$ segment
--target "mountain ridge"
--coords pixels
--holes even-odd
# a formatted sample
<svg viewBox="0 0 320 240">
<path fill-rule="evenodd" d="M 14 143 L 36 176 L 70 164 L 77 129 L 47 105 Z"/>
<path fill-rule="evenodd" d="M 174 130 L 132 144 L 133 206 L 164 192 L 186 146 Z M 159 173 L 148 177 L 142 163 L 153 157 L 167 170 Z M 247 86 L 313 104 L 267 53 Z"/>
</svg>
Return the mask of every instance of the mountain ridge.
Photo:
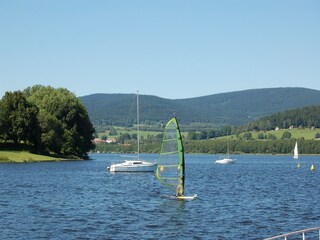
<svg viewBox="0 0 320 240">
<path fill-rule="evenodd" d="M 241 125 L 275 113 L 301 107 L 316 105 L 320 105 L 320 91 L 308 88 L 290 87 L 284 88 L 271 88 L 253 89 L 231 92 L 208 95 L 200 97 L 177 99 L 167 99 L 152 95 L 139 95 L 140 115 L 141 123 L 164 123 L 175 114 L 179 118 L 179 122 L 183 124 L 190 124 L 197 123 L 221 125 Z M 136 94 L 110 93 L 97 93 L 95 94 L 87 95 L 79 98 L 87 109 L 91 120 L 94 124 L 113 125 L 130 125 L 136 122 Z"/>
</svg>

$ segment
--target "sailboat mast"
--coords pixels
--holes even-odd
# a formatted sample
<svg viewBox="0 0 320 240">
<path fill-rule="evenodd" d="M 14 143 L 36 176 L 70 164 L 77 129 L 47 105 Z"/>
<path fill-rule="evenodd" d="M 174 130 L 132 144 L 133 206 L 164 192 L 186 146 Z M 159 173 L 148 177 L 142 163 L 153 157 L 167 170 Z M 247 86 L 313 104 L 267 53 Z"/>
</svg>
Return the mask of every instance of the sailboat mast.
<svg viewBox="0 0 320 240">
<path fill-rule="evenodd" d="M 140 139 L 139 132 L 139 91 L 137 91 L 137 157 L 139 161 L 140 157 L 139 159 L 140 155 L 139 157 L 140 154 L 139 139 Z"/>
<path fill-rule="evenodd" d="M 227 152 L 228 160 L 230 158 L 229 151 L 229 142 L 228 139 L 229 141 L 228 133 L 227 131 Z"/>
</svg>

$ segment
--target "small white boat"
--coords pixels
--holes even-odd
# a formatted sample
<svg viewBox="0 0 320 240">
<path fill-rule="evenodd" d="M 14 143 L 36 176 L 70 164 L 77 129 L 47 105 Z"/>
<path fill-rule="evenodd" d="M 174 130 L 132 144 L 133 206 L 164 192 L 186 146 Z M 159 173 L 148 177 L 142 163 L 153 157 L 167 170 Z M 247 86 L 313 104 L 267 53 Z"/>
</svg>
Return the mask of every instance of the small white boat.
<svg viewBox="0 0 320 240">
<path fill-rule="evenodd" d="M 147 162 L 139 160 L 125 160 L 125 162 L 116 164 L 112 164 L 111 166 L 107 168 L 108 171 L 113 172 L 153 172 L 156 170 L 157 164 L 156 162 Z"/>
<path fill-rule="evenodd" d="M 228 158 L 222 158 L 224 159 L 216 160 L 215 163 L 218 164 L 231 164 L 235 163 L 235 160 Z"/>
<path fill-rule="evenodd" d="M 229 142 L 227 137 L 227 152 L 228 156 L 225 158 L 218 160 L 215 161 L 216 164 L 231 164 L 235 163 L 235 160 L 234 160 L 230 158 L 229 149 Z"/>
</svg>

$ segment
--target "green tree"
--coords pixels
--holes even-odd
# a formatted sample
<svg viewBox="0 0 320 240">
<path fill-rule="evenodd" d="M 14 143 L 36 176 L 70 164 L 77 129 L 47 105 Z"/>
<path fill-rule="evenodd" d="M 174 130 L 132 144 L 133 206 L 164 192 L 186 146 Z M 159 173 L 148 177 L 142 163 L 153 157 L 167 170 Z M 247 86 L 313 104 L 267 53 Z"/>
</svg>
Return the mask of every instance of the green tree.
<svg viewBox="0 0 320 240">
<path fill-rule="evenodd" d="M 26 144 L 28 143 L 32 144 L 37 149 L 39 144 L 38 139 L 38 133 L 39 135 L 37 117 L 38 110 L 36 106 L 29 103 L 26 99 L 23 93 L 19 91 L 14 92 L 6 92 L 0 103 L 0 135 L 2 140 L 9 141 L 13 141 L 13 143 L 17 144 L 22 142 Z"/>
<path fill-rule="evenodd" d="M 64 132 L 63 127 L 61 123 L 54 115 L 50 114 L 45 110 L 40 110 L 38 117 L 39 121 L 39 125 L 41 129 L 41 142 L 42 152 L 51 153 L 49 152 L 61 153 L 62 151 L 62 145 L 64 141 L 64 135 L 63 137 Z"/>
<path fill-rule="evenodd" d="M 126 140 L 130 140 L 131 138 L 130 134 L 128 133 L 123 133 L 125 134 L 121 134 L 118 140 L 120 143 L 124 143 Z"/>
<path fill-rule="evenodd" d="M 41 138 L 45 144 L 46 150 L 67 155 L 73 155 L 81 157 L 87 157 L 87 152 L 94 148 L 92 141 L 93 137 L 94 129 L 89 119 L 86 109 L 75 95 L 66 89 L 62 88 L 55 89 L 55 88 L 36 85 L 30 88 L 28 88 L 24 91 L 28 100 L 35 105 L 41 110 L 41 114 L 39 116 L 40 120 Z"/>
<path fill-rule="evenodd" d="M 192 140 L 196 140 L 198 138 L 198 134 L 195 132 L 189 132 L 187 138 L 187 139 Z"/>
<path fill-rule="evenodd" d="M 118 134 L 115 128 L 112 127 L 110 130 L 109 134 L 110 136 L 117 135 Z"/>
<path fill-rule="evenodd" d="M 198 140 L 202 140 L 207 139 L 207 132 L 203 131 L 201 131 L 198 135 Z"/>
<path fill-rule="evenodd" d="M 274 134 L 268 133 L 267 138 L 267 139 L 274 140 L 278 138 L 274 135 Z"/>
<path fill-rule="evenodd" d="M 243 134 L 242 138 L 245 140 L 251 140 L 252 138 L 252 133 L 248 132 L 247 132 Z"/>
<path fill-rule="evenodd" d="M 265 137 L 266 136 L 262 133 L 259 133 L 257 138 L 260 139 L 264 139 Z"/>
<path fill-rule="evenodd" d="M 206 136 L 210 139 L 211 138 L 215 138 L 216 136 L 216 131 L 212 130 L 211 129 L 208 133 L 208 136 Z"/>
<path fill-rule="evenodd" d="M 282 135 L 282 139 L 290 139 L 291 137 L 291 133 L 287 131 L 284 131 Z"/>
<path fill-rule="evenodd" d="M 101 137 L 101 140 L 106 141 L 107 139 L 107 135 L 103 134 Z"/>
</svg>

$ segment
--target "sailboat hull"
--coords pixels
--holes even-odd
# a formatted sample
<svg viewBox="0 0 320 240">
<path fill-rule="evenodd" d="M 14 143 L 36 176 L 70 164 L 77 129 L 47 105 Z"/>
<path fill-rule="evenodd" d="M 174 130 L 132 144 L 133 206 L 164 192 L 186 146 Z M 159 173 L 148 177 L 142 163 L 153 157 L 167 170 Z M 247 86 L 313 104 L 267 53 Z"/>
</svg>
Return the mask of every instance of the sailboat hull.
<svg viewBox="0 0 320 240">
<path fill-rule="evenodd" d="M 157 164 L 158 163 L 152 163 L 141 161 L 125 161 L 127 162 L 116 164 L 112 164 L 108 169 L 108 171 L 113 172 L 153 172 L 156 170 Z"/>
<path fill-rule="evenodd" d="M 217 160 L 214 162 L 217 164 L 233 164 L 236 162 L 232 159 L 228 158 L 223 158 L 225 159 Z"/>
</svg>

